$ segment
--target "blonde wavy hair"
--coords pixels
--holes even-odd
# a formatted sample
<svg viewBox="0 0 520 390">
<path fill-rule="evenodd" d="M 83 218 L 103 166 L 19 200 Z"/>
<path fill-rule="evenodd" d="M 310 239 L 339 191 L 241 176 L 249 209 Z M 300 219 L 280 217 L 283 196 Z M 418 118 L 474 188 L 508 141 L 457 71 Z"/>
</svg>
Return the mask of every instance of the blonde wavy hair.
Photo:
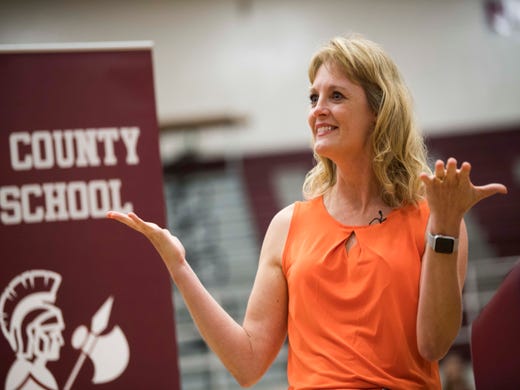
<svg viewBox="0 0 520 390">
<path fill-rule="evenodd" d="M 369 105 L 377 117 L 374 130 L 371 136 L 371 142 L 373 154 L 373 170 L 380 185 L 382 199 L 388 206 L 397 207 L 407 204 L 415 204 L 424 197 L 424 188 L 419 178 L 420 172 L 431 172 L 427 162 L 427 154 L 423 139 L 414 121 L 411 96 L 395 64 L 379 45 L 358 35 L 353 35 L 346 37 L 336 37 L 323 47 L 312 57 L 308 72 L 310 82 L 313 83 L 319 68 L 324 64 L 333 63 L 340 66 L 351 81 L 360 85 L 365 91 Z M 306 199 L 314 198 L 327 192 L 336 183 L 336 165 L 329 159 L 313 153 L 317 164 L 307 173 L 303 187 L 303 194 Z"/>
</svg>

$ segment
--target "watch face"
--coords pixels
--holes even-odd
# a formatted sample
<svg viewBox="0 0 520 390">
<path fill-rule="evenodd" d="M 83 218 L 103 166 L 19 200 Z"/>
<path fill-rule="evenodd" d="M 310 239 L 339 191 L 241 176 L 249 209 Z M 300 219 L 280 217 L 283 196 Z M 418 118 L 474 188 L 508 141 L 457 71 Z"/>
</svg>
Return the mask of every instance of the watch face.
<svg viewBox="0 0 520 390">
<path fill-rule="evenodd" d="M 450 238 L 438 237 L 436 237 L 435 242 L 435 251 L 441 253 L 447 253 L 445 254 L 453 253 L 454 249 L 454 240 Z"/>
</svg>

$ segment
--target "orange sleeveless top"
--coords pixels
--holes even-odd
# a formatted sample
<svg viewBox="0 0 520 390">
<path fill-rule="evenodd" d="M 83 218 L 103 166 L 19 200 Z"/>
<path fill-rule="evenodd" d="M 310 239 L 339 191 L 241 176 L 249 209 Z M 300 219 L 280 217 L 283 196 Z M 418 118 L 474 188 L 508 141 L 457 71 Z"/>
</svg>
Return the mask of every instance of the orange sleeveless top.
<svg viewBox="0 0 520 390">
<path fill-rule="evenodd" d="M 422 358 L 418 352 L 416 336 L 416 326 L 421 260 L 425 247 L 425 230 L 430 211 L 425 200 L 418 207 L 408 206 L 392 211 L 384 222 L 365 226 L 346 226 L 338 222 L 327 212 L 321 196 L 309 201 L 296 202 L 282 259 L 283 270 L 288 284 L 289 299 L 288 318 L 288 337 L 289 341 L 288 370 L 289 389 L 365 389 L 387 387 L 391 389 L 441 389 L 437 362 L 432 363 Z M 350 234 L 355 234 L 357 242 L 347 252 L 345 244 Z"/>
</svg>

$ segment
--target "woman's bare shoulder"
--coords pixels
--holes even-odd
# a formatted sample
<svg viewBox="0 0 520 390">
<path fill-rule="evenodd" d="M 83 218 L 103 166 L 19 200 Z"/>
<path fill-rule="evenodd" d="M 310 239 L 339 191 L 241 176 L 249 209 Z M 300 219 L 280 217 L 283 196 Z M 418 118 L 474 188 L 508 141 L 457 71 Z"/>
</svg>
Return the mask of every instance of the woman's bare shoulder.
<svg viewBox="0 0 520 390">
<path fill-rule="evenodd" d="M 292 217 L 295 205 L 295 203 L 293 203 L 289 205 L 280 210 L 273 218 L 271 223 L 281 224 L 282 225 L 286 225 L 290 224 Z"/>
<path fill-rule="evenodd" d="M 278 259 L 281 259 L 281 255 L 283 251 L 289 230 L 294 209 L 294 204 L 292 204 L 282 209 L 273 217 L 265 235 L 264 240 L 263 249 Z"/>
</svg>

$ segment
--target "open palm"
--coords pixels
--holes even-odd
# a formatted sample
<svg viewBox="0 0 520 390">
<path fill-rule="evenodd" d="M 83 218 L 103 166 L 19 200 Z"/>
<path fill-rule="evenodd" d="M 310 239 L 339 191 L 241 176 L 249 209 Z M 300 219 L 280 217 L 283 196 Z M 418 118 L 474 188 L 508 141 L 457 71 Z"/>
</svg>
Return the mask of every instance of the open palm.
<svg viewBox="0 0 520 390">
<path fill-rule="evenodd" d="M 126 214 L 114 211 L 107 212 L 107 217 L 118 221 L 143 234 L 153 245 L 165 263 L 167 267 L 171 270 L 185 261 L 185 249 L 179 239 L 173 235 L 166 229 L 160 227 L 156 224 L 151 222 L 146 222 L 134 213 L 130 213 Z"/>
</svg>

